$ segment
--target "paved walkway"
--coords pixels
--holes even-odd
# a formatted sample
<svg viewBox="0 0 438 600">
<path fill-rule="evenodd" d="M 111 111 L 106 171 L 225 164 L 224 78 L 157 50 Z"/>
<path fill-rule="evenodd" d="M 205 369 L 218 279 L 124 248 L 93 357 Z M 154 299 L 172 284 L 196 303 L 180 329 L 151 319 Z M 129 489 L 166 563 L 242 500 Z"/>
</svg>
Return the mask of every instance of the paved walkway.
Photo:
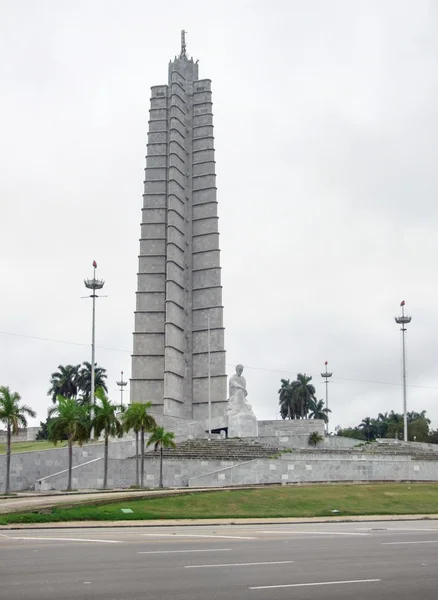
<svg viewBox="0 0 438 600">
<path fill-rule="evenodd" d="M 120 500 L 138 499 L 161 496 L 172 496 L 202 491 L 218 491 L 213 488 L 201 489 L 203 488 L 177 488 L 179 489 L 131 490 L 120 490 L 88 492 L 64 492 L 47 494 L 38 492 L 34 493 L 20 493 L 15 496 L 3 497 L 0 501 L 0 514 L 47 508 L 62 505 L 102 503 L 106 501 Z"/>
</svg>

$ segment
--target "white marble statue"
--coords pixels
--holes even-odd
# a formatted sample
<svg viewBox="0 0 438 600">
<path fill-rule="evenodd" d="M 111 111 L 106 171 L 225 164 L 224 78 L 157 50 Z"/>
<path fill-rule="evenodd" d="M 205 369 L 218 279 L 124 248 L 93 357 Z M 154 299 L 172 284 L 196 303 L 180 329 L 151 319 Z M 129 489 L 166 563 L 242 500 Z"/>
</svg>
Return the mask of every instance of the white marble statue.
<svg viewBox="0 0 438 600">
<path fill-rule="evenodd" d="M 243 365 L 236 365 L 236 374 L 229 378 L 229 383 L 228 418 L 228 437 L 257 437 L 258 431 L 257 420 L 251 406 L 246 399 L 248 394 L 246 387 L 246 380 L 243 376 Z"/>
</svg>

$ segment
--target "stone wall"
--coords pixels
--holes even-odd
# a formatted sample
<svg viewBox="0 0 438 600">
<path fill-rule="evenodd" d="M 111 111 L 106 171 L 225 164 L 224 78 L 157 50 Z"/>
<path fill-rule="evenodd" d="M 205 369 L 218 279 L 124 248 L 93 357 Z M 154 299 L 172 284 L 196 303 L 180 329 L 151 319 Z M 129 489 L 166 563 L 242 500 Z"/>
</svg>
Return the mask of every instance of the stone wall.
<svg viewBox="0 0 438 600">
<path fill-rule="evenodd" d="M 20 442 L 35 441 L 37 435 L 41 427 L 29 427 L 25 429 L 21 429 L 17 435 L 12 436 L 12 443 L 16 442 Z M 7 432 L 4 430 L 0 430 L 0 443 L 6 443 L 7 439 Z"/>
<path fill-rule="evenodd" d="M 414 460 L 409 456 L 379 456 L 347 455 L 343 454 L 327 456 L 323 454 L 301 455 L 292 453 L 283 455 L 277 459 L 259 459 L 205 474 L 199 474 L 189 479 L 189 487 L 219 487 L 232 485 L 253 484 L 332 482 L 353 481 L 438 481 L 438 461 L 424 460 Z"/>
<path fill-rule="evenodd" d="M 200 460 L 189 459 L 183 460 L 165 459 L 163 473 L 164 487 L 187 487 L 190 479 L 199 474 L 215 472 L 231 465 L 237 464 L 230 461 Z M 103 487 L 103 458 L 98 458 L 74 467 L 72 473 L 72 485 L 73 489 L 89 490 Z M 108 488 L 128 488 L 136 483 L 136 464 L 135 457 L 123 460 L 117 459 L 110 459 L 108 465 Z M 39 480 L 36 484 L 36 491 L 65 490 L 67 486 L 68 470 L 64 470 Z M 159 457 L 145 459 L 145 468 L 144 483 L 146 487 L 159 487 Z"/>
<path fill-rule="evenodd" d="M 59 448 L 30 452 L 11 453 L 11 491 L 20 491 L 34 489 L 36 480 L 68 468 L 68 447 Z M 104 446 L 101 442 L 82 446 L 73 446 L 73 465 L 78 465 L 103 456 Z M 109 457 L 122 459 L 135 454 L 135 443 L 132 438 L 120 441 L 112 441 L 109 445 Z M 6 455 L 0 455 L 0 490 L 4 488 L 5 483 Z"/>
<path fill-rule="evenodd" d="M 258 484 L 277 484 L 323 482 L 364 481 L 438 481 L 438 461 L 413 459 L 409 456 L 348 454 L 342 453 L 329 455 L 316 452 L 312 454 L 286 453 L 277 458 L 265 459 L 258 459 L 242 462 L 190 459 L 164 459 L 164 487 L 219 487 Z M 95 489 L 103 486 L 103 459 L 99 458 L 85 463 L 76 467 L 73 471 L 72 486 L 78 489 Z M 113 459 L 109 461 L 108 486 L 115 488 L 127 488 L 135 484 L 135 459 L 131 458 L 125 460 Z M 43 479 L 37 486 L 38 490 L 61 490 L 67 487 L 67 470 Z M 145 461 L 145 487 L 159 487 L 159 458 L 150 458 Z"/>
<path fill-rule="evenodd" d="M 324 420 L 314 420 L 300 419 L 298 420 L 272 420 L 258 421 L 258 434 L 260 438 L 271 439 L 275 439 L 280 447 L 297 448 L 304 448 L 308 447 L 308 438 L 311 433 L 315 431 L 324 436 Z"/>
</svg>

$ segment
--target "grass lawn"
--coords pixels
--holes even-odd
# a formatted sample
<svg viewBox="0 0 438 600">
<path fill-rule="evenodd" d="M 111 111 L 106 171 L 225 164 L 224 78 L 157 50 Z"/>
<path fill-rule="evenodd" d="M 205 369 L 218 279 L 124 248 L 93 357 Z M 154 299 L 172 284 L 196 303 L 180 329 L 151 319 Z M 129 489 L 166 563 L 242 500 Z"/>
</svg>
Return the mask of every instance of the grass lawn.
<svg viewBox="0 0 438 600">
<path fill-rule="evenodd" d="M 39 450 L 43 450 L 55 448 L 54 443 L 44 440 L 40 441 L 22 442 L 12 442 L 11 447 L 12 453 L 34 451 Z M 6 443 L 0 443 L 0 454 L 6 454 Z M 55 447 L 63 447 L 67 445 L 67 442 L 61 442 Z"/>
<path fill-rule="evenodd" d="M 305 517 L 343 515 L 382 515 L 427 514 L 438 513 L 438 484 L 401 484 L 349 485 L 340 484 L 302 487 L 282 486 L 245 490 L 217 491 L 205 493 L 192 493 L 166 498 L 153 498 L 95 505 L 64 508 L 53 508 L 47 515 L 33 512 L 5 515 L 0 515 L 0 524 L 91 520 L 102 521 L 124 520 L 179 519 L 271 517 Z M 121 509 L 131 508 L 132 513 L 124 513 Z M 340 513 L 331 513 L 334 509 Z"/>
</svg>

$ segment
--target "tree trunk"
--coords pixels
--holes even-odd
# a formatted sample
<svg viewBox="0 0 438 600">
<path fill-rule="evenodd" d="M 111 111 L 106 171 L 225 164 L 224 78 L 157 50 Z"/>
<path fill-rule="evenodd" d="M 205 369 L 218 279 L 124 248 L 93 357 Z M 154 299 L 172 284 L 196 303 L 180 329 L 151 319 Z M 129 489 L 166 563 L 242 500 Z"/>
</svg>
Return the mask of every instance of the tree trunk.
<svg viewBox="0 0 438 600">
<path fill-rule="evenodd" d="M 72 487 L 72 456 L 73 452 L 72 451 L 73 443 L 72 439 L 71 434 L 69 434 L 68 439 L 68 454 L 69 458 L 68 469 L 68 480 L 67 491 L 71 491 Z"/>
<path fill-rule="evenodd" d="M 7 426 L 7 443 L 6 466 L 6 478 L 5 493 L 7 496 L 10 492 L 10 476 L 11 454 L 11 435 L 12 435 L 10 422 Z"/>
<path fill-rule="evenodd" d="M 160 452 L 160 468 L 159 483 L 159 487 L 162 488 L 163 488 L 163 446 L 161 443 Z"/>
<path fill-rule="evenodd" d="M 106 489 L 107 487 L 108 464 L 108 434 L 106 431 L 105 435 L 104 450 L 104 472 L 103 489 Z"/>
<path fill-rule="evenodd" d="M 144 427 L 142 427 L 141 430 L 141 464 L 140 475 L 141 477 L 140 482 L 140 487 L 143 488 L 144 486 L 144 435 Z"/>
<path fill-rule="evenodd" d="M 139 432 L 137 431 L 135 432 L 136 442 L 136 486 L 140 487 L 139 486 L 140 483 L 139 478 Z"/>
</svg>

